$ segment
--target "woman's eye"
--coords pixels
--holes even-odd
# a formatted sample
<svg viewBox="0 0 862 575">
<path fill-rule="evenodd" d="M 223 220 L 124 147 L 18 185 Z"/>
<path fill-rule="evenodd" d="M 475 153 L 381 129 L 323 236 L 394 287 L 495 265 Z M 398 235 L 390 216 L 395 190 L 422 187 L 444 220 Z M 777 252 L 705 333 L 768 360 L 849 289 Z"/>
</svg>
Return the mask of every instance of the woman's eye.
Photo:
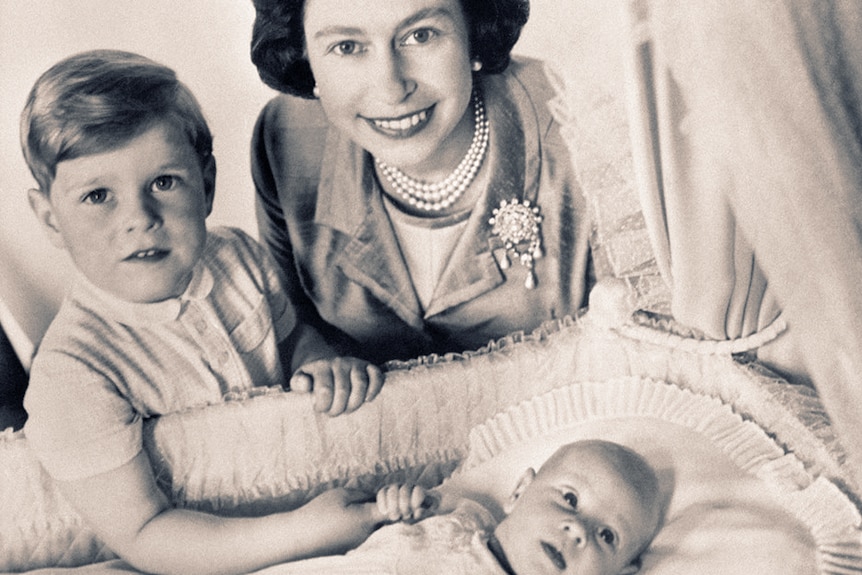
<svg viewBox="0 0 862 575">
<path fill-rule="evenodd" d="M 614 545 L 616 542 L 616 537 L 614 532 L 607 528 L 602 528 L 599 532 L 599 536 L 606 544 L 610 545 Z"/>
<path fill-rule="evenodd" d="M 83 203 L 98 204 L 102 204 L 107 200 L 108 194 L 107 190 L 103 189 L 97 189 L 89 192 L 84 195 L 82 199 Z"/>
<path fill-rule="evenodd" d="M 359 45 L 354 41 L 342 41 L 335 45 L 332 50 L 336 53 L 343 56 L 347 56 L 355 54 L 359 52 Z"/>
<path fill-rule="evenodd" d="M 564 493 L 564 499 L 569 506 L 573 509 L 577 509 L 578 503 L 578 498 L 576 494 L 571 492 Z"/>
<path fill-rule="evenodd" d="M 153 182 L 153 189 L 157 191 L 169 191 L 175 186 L 176 180 L 173 176 L 163 175 L 156 178 Z"/>
<path fill-rule="evenodd" d="M 428 42 L 436 36 L 436 32 L 434 30 L 426 28 L 421 28 L 410 33 L 403 42 L 404 45 L 417 44 L 424 44 Z"/>
</svg>

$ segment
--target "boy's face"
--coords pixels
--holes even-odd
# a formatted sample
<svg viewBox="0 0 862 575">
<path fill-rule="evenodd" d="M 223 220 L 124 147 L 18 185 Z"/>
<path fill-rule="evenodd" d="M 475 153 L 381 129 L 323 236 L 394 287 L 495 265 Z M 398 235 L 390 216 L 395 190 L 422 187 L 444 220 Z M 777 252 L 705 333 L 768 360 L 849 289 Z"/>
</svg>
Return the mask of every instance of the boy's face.
<svg viewBox="0 0 862 575">
<path fill-rule="evenodd" d="M 636 555 L 651 539 L 657 527 L 659 516 L 658 504 L 652 500 L 646 500 L 621 472 L 619 462 L 613 462 L 614 453 L 606 452 L 601 446 L 573 444 L 551 458 L 536 475 L 530 470 L 522 478 L 509 514 L 497 528 L 495 534 L 515 574 L 546 574 L 617 575 L 637 572 Z"/>
<path fill-rule="evenodd" d="M 95 285 L 119 298 L 133 302 L 155 302 L 181 295 L 190 281 L 193 269 L 202 252 L 206 238 L 205 220 L 212 208 L 215 171 L 214 160 L 202 170 L 199 158 L 183 133 L 167 122 L 158 122 L 121 147 L 60 162 L 49 195 L 31 190 L 31 205 L 56 245 L 67 250 L 78 269 Z"/>
</svg>

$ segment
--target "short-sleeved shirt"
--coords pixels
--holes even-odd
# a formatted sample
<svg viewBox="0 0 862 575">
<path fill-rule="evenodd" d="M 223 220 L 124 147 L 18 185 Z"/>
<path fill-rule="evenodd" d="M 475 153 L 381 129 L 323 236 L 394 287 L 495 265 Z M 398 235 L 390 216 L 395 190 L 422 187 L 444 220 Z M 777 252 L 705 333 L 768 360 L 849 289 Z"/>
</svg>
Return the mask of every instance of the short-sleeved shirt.
<svg viewBox="0 0 862 575">
<path fill-rule="evenodd" d="M 235 228 L 217 228 L 209 232 L 203 256 L 195 267 L 190 285 L 180 297 L 149 304 L 123 302 L 80 277 L 42 340 L 33 363 L 25 403 L 29 415 L 24 433 L 48 472 L 56 478 L 68 480 L 86 477 L 114 469 L 131 460 L 142 448 L 142 422 L 145 418 L 221 402 L 225 393 L 260 386 L 282 385 L 284 378 L 277 343 L 287 337 L 296 324 L 295 313 L 280 286 L 278 277 L 266 253 L 250 236 Z"/>
</svg>

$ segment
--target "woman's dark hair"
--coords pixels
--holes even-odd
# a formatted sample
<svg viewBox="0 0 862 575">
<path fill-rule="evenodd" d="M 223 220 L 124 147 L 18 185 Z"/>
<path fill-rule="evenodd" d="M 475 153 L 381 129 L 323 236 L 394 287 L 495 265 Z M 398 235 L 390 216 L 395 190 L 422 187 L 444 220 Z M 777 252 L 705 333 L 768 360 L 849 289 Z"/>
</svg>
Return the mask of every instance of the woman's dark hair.
<svg viewBox="0 0 862 575">
<path fill-rule="evenodd" d="M 256 11 L 251 44 L 251 58 L 265 84 L 281 92 L 312 99 L 315 82 L 306 54 L 303 21 L 304 0 L 253 0 Z M 504 71 L 509 64 L 511 51 L 529 17 L 529 0 L 460 0 L 468 25 L 472 58 L 478 59 L 483 65 L 481 73 L 492 74 Z"/>
</svg>

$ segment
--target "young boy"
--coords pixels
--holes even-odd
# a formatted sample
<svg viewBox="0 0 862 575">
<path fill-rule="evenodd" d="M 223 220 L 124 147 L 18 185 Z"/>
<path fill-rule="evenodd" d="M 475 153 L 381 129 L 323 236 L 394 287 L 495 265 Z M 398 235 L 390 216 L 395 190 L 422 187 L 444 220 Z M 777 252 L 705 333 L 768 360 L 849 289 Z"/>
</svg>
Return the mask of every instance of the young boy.
<svg viewBox="0 0 862 575">
<path fill-rule="evenodd" d="M 205 221 L 212 208 L 216 170 L 211 135 L 195 98 L 170 69 L 138 55 L 116 51 L 94 51 L 73 56 L 53 66 L 35 83 L 22 115 L 21 133 L 23 153 L 39 187 L 29 192 L 31 207 L 53 244 L 68 251 L 80 277 L 42 341 L 32 366 L 25 404 L 30 416 L 25 428 L 29 442 L 66 497 L 113 551 L 140 569 L 156 573 L 244 572 L 282 561 L 352 548 L 364 539 L 380 519 L 372 504 L 353 504 L 363 495 L 335 489 L 296 511 L 259 518 L 223 518 L 174 508 L 157 488 L 141 440 L 142 419 L 222 401 L 224 394 L 284 384 L 282 366 L 292 371 L 291 388 L 314 392 L 315 408 L 333 415 L 353 410 L 376 396 L 383 382 L 380 369 L 356 358 L 338 358 L 294 313 L 262 248 L 240 230 L 223 228 L 207 231 Z"/>
<path fill-rule="evenodd" d="M 537 474 L 532 468 L 525 470 L 504 509 L 505 515 L 498 523 L 490 511 L 471 497 L 460 497 L 440 489 L 445 494 L 435 512 L 432 498 L 422 488 L 396 484 L 383 488 L 377 495 L 378 512 L 389 521 L 408 521 L 382 527 L 360 546 L 343 557 L 322 557 L 278 569 L 279 575 L 317 573 L 365 573 L 411 575 L 462 573 L 497 575 L 629 575 L 639 570 L 641 556 L 659 529 L 662 507 L 657 477 L 650 465 L 637 453 L 619 444 L 600 440 L 582 440 L 562 446 L 541 467 Z"/>
</svg>

